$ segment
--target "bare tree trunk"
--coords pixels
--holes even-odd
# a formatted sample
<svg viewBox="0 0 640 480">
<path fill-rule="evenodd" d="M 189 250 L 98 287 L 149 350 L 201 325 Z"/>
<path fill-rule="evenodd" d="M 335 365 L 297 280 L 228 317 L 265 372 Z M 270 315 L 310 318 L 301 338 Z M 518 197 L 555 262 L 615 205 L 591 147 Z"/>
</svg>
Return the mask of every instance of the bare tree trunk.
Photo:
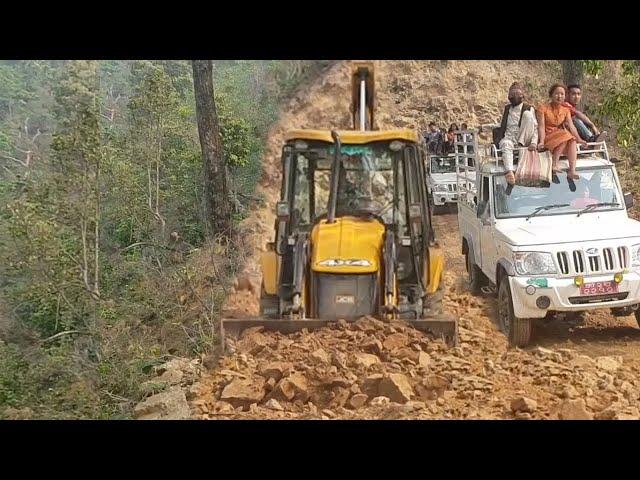
<svg viewBox="0 0 640 480">
<path fill-rule="evenodd" d="M 160 168 L 162 153 L 163 127 L 162 116 L 160 116 L 158 120 L 156 145 L 157 147 L 155 163 L 156 170 L 155 185 L 155 210 L 154 215 L 156 219 L 160 224 L 160 237 L 164 242 L 165 238 L 165 228 L 166 222 L 162 215 L 161 215 L 159 206 L 160 204 Z"/>
<path fill-rule="evenodd" d="M 577 60 L 560 60 L 563 71 L 563 80 L 565 85 L 576 84 L 582 84 L 584 77 L 584 70 L 581 61 Z"/>
<path fill-rule="evenodd" d="M 95 179 L 95 208 L 94 231 L 94 285 L 93 292 L 94 296 L 98 297 L 100 296 L 99 267 L 100 239 L 100 170 L 101 164 L 99 156 L 96 162 Z"/>
<path fill-rule="evenodd" d="M 582 86 L 584 79 L 584 68 L 582 62 L 579 60 L 562 60 L 561 63 L 563 71 L 563 81 L 565 85 L 577 84 Z M 581 89 L 582 93 L 581 105 L 579 105 L 579 110 L 585 110 L 589 102 L 589 93 L 584 87 Z"/>
<path fill-rule="evenodd" d="M 232 237 L 231 206 L 229 200 L 225 166 L 223 162 L 223 151 L 215 103 L 212 73 L 212 62 L 208 60 L 192 60 L 197 122 L 203 158 L 204 203 L 205 224 L 210 238 L 217 234 L 227 238 Z"/>
</svg>

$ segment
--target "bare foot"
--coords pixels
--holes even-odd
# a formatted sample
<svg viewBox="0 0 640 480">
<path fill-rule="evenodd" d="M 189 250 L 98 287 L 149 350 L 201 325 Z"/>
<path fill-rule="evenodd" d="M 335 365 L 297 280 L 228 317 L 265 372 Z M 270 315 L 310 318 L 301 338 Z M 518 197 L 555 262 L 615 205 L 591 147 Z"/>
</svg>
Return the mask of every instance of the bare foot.
<svg viewBox="0 0 640 480">
<path fill-rule="evenodd" d="M 509 185 L 514 185 L 515 183 L 515 176 L 513 172 L 514 171 L 508 171 L 505 175 L 506 180 Z"/>
<path fill-rule="evenodd" d="M 567 177 L 573 179 L 573 180 L 577 180 L 581 178 L 580 177 L 575 171 L 573 172 L 569 171 L 567 175 Z"/>
<path fill-rule="evenodd" d="M 600 142 L 604 141 L 607 137 L 608 136 L 608 132 L 606 131 L 604 131 L 600 133 L 600 134 L 596 136 L 595 141 L 596 142 Z"/>
</svg>

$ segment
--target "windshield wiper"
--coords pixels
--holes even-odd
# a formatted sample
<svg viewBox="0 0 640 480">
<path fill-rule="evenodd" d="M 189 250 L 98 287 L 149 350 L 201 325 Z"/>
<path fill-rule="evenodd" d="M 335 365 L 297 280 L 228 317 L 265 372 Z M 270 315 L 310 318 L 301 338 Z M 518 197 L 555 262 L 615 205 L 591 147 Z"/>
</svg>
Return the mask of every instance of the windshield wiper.
<svg viewBox="0 0 640 480">
<path fill-rule="evenodd" d="M 525 220 L 529 220 L 530 218 L 539 214 L 540 212 L 545 211 L 552 209 L 566 207 L 571 206 L 568 204 L 553 204 L 551 205 L 541 206 L 536 208 L 531 214 L 527 216 Z"/>
<path fill-rule="evenodd" d="M 594 209 L 598 207 L 603 207 L 607 206 L 616 207 L 620 205 L 619 203 L 613 202 L 600 202 L 602 203 L 597 203 L 586 206 L 585 208 L 577 213 L 577 217 L 578 217 L 583 213 L 585 213 Z"/>
</svg>

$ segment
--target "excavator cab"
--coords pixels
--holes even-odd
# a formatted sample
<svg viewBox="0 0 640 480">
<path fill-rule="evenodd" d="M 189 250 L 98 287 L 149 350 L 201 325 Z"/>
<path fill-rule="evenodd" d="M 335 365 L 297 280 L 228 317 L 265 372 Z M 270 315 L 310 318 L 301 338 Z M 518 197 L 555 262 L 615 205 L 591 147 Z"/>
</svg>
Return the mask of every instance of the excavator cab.
<svg viewBox="0 0 640 480">
<path fill-rule="evenodd" d="M 285 332 L 320 327 L 339 319 L 350 321 L 368 314 L 385 320 L 402 319 L 420 329 L 444 337 L 449 344 L 457 343 L 457 321 L 442 313 L 443 252 L 435 241 L 425 180 L 425 152 L 422 138 L 414 130 L 404 129 L 378 131 L 366 129 L 373 121 L 373 102 L 366 94 L 367 83 L 372 78 L 363 75 L 361 69 L 354 68 L 353 83 L 358 83 L 360 95 L 354 97 L 354 121 L 359 118 L 361 129 L 344 131 L 296 130 L 288 132 L 282 152 L 282 182 L 280 200 L 276 206 L 275 237 L 262 256 L 263 279 L 260 302 L 260 317 L 256 319 L 223 319 L 223 334 L 258 325 Z"/>
</svg>

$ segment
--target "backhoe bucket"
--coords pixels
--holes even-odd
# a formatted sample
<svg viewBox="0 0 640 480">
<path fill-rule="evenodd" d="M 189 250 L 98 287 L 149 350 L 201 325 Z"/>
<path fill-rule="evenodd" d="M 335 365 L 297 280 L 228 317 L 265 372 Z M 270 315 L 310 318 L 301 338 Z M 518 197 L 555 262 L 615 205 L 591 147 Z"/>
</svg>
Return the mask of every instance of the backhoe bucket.
<svg viewBox="0 0 640 480">
<path fill-rule="evenodd" d="M 292 333 L 306 329 L 310 331 L 322 328 L 336 322 L 336 320 L 306 319 L 291 320 L 287 319 L 270 319 L 258 317 L 238 319 L 232 318 L 221 319 L 221 341 L 223 352 L 226 348 L 226 338 L 237 339 L 245 329 L 261 326 L 268 331 L 277 331 L 284 334 Z M 402 319 L 401 321 L 406 323 L 421 331 L 443 339 L 450 346 L 458 346 L 458 322 L 454 317 L 444 314 L 440 314 L 430 317 L 415 319 Z"/>
</svg>

